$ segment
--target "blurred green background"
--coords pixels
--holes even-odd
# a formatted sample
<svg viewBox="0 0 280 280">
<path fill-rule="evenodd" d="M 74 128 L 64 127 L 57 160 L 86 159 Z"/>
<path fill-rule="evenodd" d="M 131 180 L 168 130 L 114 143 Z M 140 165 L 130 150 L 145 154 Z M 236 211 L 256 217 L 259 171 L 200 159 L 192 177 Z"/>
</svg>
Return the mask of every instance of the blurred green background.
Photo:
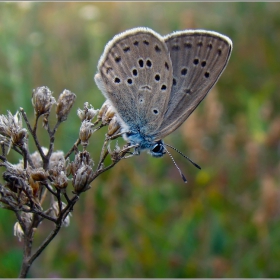
<svg viewBox="0 0 280 280">
<path fill-rule="evenodd" d="M 0 3 L 0 114 L 6 114 L 7 109 L 14 113 L 22 106 L 33 119 L 33 109 L 30 101 L 32 89 L 45 85 L 52 89 L 56 98 L 65 87 L 77 95 L 77 101 L 67 121 L 59 129 L 55 149 L 68 150 L 77 138 L 80 123 L 75 111 L 87 101 L 98 109 L 104 100 L 93 80 L 98 60 L 106 44 L 114 35 L 127 29 L 139 26 L 147 26 L 164 35 L 176 30 L 199 28 L 217 31 L 230 37 L 233 42 L 233 51 L 229 64 L 216 86 L 184 124 L 164 141 L 177 148 L 203 167 L 200 172 L 176 152 L 171 152 L 188 180 L 188 184 L 183 183 L 170 157 L 153 158 L 145 153 L 121 162 L 92 183 L 92 189 L 85 193 L 75 207 L 70 226 L 63 229 L 55 239 L 35 262 L 30 272 L 29 277 L 255 277 L 280 277 L 280 271 L 280 144 L 280 3 L 143 3 L 108 2 L 66 3 L 43 3 L 19 2 L 15 3 Z M 22 244 L 13 236 L 14 214 L 0 209 L 0 277 L 17 277 L 20 268 Z M 92 136 L 89 149 L 94 160 L 98 160 L 106 129 L 102 129 Z M 35 246 L 39 244 L 53 226 L 46 222 L 36 233 Z M 11 160 L 15 162 L 19 159 L 11 152 Z M 42 144 L 46 138 L 43 130 L 41 137 Z"/>
</svg>

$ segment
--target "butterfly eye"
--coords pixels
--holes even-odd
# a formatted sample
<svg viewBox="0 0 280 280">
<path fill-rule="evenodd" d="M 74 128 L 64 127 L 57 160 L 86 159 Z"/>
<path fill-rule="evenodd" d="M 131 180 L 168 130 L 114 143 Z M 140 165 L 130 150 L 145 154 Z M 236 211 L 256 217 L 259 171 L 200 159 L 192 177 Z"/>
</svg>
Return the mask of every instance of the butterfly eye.
<svg viewBox="0 0 280 280">
<path fill-rule="evenodd" d="M 161 145 L 157 144 L 153 147 L 152 151 L 156 153 L 160 152 L 161 148 Z"/>
</svg>

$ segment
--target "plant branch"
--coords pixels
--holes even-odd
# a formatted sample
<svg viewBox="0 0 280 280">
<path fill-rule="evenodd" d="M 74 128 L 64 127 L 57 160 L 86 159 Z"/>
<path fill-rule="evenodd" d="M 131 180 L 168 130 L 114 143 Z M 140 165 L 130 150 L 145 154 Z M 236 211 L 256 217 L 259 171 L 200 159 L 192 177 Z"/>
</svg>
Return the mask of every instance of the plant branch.
<svg viewBox="0 0 280 280">
<path fill-rule="evenodd" d="M 32 136 L 38 151 L 39 152 L 42 159 L 46 159 L 44 158 L 46 157 L 39 143 L 39 141 L 37 137 L 36 131 L 38 119 L 39 118 L 36 114 L 35 126 L 34 124 L 34 132 L 33 129 L 32 129 L 25 112 L 23 108 L 20 108 L 20 110 L 25 121 L 28 129 Z"/>
</svg>

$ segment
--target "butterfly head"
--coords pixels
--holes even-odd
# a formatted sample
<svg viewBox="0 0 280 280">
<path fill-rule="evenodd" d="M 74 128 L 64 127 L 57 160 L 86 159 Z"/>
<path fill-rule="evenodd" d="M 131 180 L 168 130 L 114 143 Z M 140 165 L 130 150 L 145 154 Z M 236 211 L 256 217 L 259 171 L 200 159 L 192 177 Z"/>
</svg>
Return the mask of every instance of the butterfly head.
<svg viewBox="0 0 280 280">
<path fill-rule="evenodd" d="M 153 144 L 149 151 L 150 154 L 154 157 L 161 157 L 166 153 L 164 147 L 164 145 L 161 139 L 160 141 L 158 141 L 154 143 Z"/>
<path fill-rule="evenodd" d="M 148 150 L 149 155 L 150 154 L 154 157 L 161 157 L 166 153 L 164 148 L 164 144 L 162 140 L 158 140 L 156 141 L 147 137 L 146 137 L 141 134 L 137 132 L 129 132 L 124 135 L 124 139 L 134 145 L 138 145 L 135 150 L 136 154 L 140 154 L 140 152 L 144 150 Z"/>
</svg>

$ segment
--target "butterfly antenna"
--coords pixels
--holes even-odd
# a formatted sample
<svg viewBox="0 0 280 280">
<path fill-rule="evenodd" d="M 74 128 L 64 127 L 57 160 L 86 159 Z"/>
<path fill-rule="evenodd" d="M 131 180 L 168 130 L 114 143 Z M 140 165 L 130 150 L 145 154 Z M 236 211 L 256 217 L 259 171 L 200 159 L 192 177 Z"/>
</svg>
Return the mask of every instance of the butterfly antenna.
<svg viewBox="0 0 280 280">
<path fill-rule="evenodd" d="M 184 182 L 187 183 L 187 180 L 182 172 L 176 163 L 173 157 L 170 152 L 166 149 L 167 148 L 163 146 L 164 148 L 164 149 L 170 157 L 172 160 L 174 164 L 178 170 Z"/>
<path fill-rule="evenodd" d="M 201 167 L 197 164 L 194 162 L 188 157 L 182 153 L 177 149 L 172 146 L 165 143 L 164 144 L 164 145 L 169 147 L 176 151 L 177 152 L 192 163 L 193 165 L 199 169 L 201 169 Z"/>
</svg>

